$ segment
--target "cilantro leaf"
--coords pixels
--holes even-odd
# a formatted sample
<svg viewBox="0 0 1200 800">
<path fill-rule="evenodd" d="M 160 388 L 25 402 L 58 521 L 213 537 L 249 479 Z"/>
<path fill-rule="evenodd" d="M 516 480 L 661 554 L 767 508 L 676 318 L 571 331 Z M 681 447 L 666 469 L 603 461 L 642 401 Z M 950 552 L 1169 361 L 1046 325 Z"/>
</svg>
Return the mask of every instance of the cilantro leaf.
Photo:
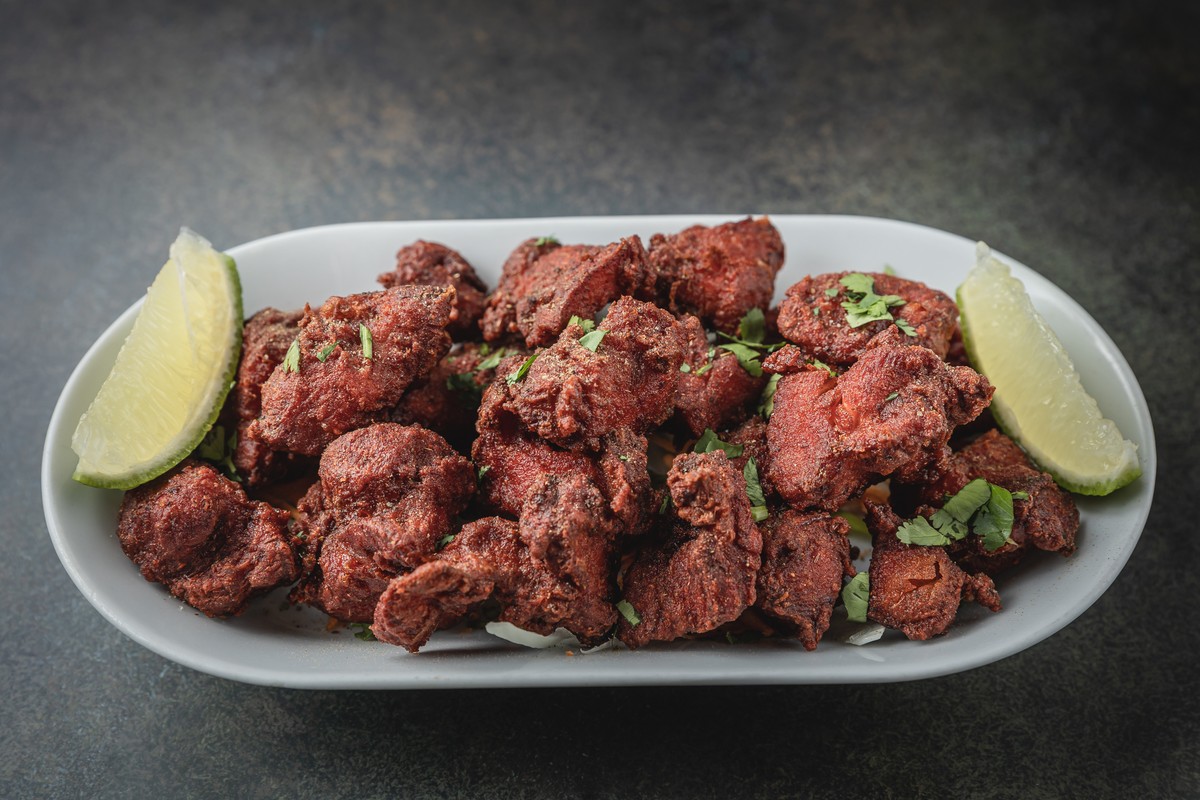
<svg viewBox="0 0 1200 800">
<path fill-rule="evenodd" d="M 991 552 L 1004 546 L 1009 540 L 1014 520 L 1013 501 L 1012 495 L 1007 489 L 990 483 L 990 497 L 976 515 L 972 525 L 974 532 L 982 537 L 985 550 Z"/>
<path fill-rule="evenodd" d="M 737 358 L 740 366 L 749 374 L 755 377 L 759 377 L 764 373 L 759 359 L 759 352 L 747 345 L 737 342 L 729 342 L 717 345 L 722 349 L 732 352 Z"/>
<path fill-rule="evenodd" d="M 745 314 L 739 323 L 738 330 L 738 337 L 747 342 L 759 344 L 763 342 L 766 333 L 765 316 L 761 308 L 753 307 Z"/>
<path fill-rule="evenodd" d="M 846 520 L 850 527 L 850 533 L 869 537 L 870 533 L 863 518 L 856 514 L 845 511 L 840 511 L 836 515 Z"/>
<path fill-rule="evenodd" d="M 299 374 L 300 370 L 300 356 L 299 341 L 298 338 L 293 340 L 285 354 L 282 364 L 282 368 L 285 373 L 290 371 Z"/>
<path fill-rule="evenodd" d="M 841 307 L 846 310 L 848 324 L 854 329 L 875 321 L 896 321 L 888 309 L 904 305 L 906 301 L 897 295 L 878 296 L 874 291 L 874 279 L 861 273 L 850 273 L 838 281 L 846 288 L 849 300 L 842 302 Z M 906 322 L 901 327 L 907 334 L 911 327 Z"/>
<path fill-rule="evenodd" d="M 949 544 L 950 537 L 933 527 L 930 521 L 918 515 L 913 519 L 902 523 L 896 531 L 896 535 L 899 540 L 907 544 L 926 546 L 937 546 Z"/>
<path fill-rule="evenodd" d="M 989 500 L 990 495 L 988 482 L 980 477 L 971 481 L 943 504 L 943 510 L 955 519 L 964 523 L 968 522 L 977 509 Z"/>
<path fill-rule="evenodd" d="M 236 428 L 228 430 L 228 435 L 223 425 L 217 424 L 209 430 L 195 451 L 195 455 L 204 460 L 208 461 L 219 468 L 230 479 L 241 482 L 241 478 L 238 473 L 232 458 L 237 446 L 237 433 Z"/>
<path fill-rule="evenodd" d="M 324 363 L 332 352 L 337 346 L 338 342 L 331 342 L 319 351 L 316 356 L 319 362 Z"/>
<path fill-rule="evenodd" d="M 679 371 L 686 374 L 692 372 L 691 366 L 687 362 L 683 362 L 680 366 Z"/>
<path fill-rule="evenodd" d="M 701 453 L 706 453 L 721 449 L 730 458 L 738 458 L 743 454 L 744 446 L 723 442 L 711 428 L 706 428 L 695 444 L 692 452 Z"/>
<path fill-rule="evenodd" d="M 552 235 L 547 236 L 543 236 L 536 238 L 533 244 L 534 247 L 541 247 L 549 245 L 559 245 L 560 243 L 558 239 Z"/>
<path fill-rule="evenodd" d="M 749 457 L 743 470 L 743 476 L 746 484 L 747 496 L 751 505 L 751 511 L 756 522 L 761 522 L 769 517 L 769 513 L 759 478 L 755 458 Z"/>
<path fill-rule="evenodd" d="M 370 331 L 365 324 L 360 323 L 359 328 L 359 333 L 363 357 L 368 360 L 372 360 L 373 356 L 373 339 Z"/>
<path fill-rule="evenodd" d="M 602 329 L 595 329 L 582 336 L 578 341 L 581 346 L 593 352 L 596 352 L 607 331 Z"/>
<path fill-rule="evenodd" d="M 756 410 L 764 420 L 769 420 L 774 408 L 774 398 L 781 375 L 779 374 L 772 374 L 763 390 L 760 402 Z"/>
<path fill-rule="evenodd" d="M 594 330 L 596 324 L 593 320 L 580 317 L 576 315 L 572 315 L 568 322 L 568 326 L 573 325 L 579 325 L 586 333 Z"/>
<path fill-rule="evenodd" d="M 521 365 L 516 372 L 512 373 L 506 377 L 506 381 L 509 385 L 513 385 L 522 380 L 528 372 L 532 364 L 537 356 L 537 352 L 528 357 Z"/>
<path fill-rule="evenodd" d="M 616 604 L 617 610 L 621 615 L 630 625 L 635 627 L 641 623 L 641 619 L 636 610 L 627 600 L 623 599 Z"/>
<path fill-rule="evenodd" d="M 487 356 L 474 368 L 473 372 L 478 372 L 496 368 L 503 359 L 506 354 L 506 347 L 501 347 L 489 354 L 485 353 L 481 348 L 480 353 Z"/>
<path fill-rule="evenodd" d="M 842 600 L 846 608 L 848 619 L 853 622 L 866 622 L 869 602 L 869 574 L 865 572 L 860 572 L 843 587 L 841 594 Z"/>
<path fill-rule="evenodd" d="M 453 541 L 456 537 L 456 533 L 447 533 L 440 538 L 437 543 L 437 549 L 440 550 Z"/>
<path fill-rule="evenodd" d="M 835 370 L 831 367 L 818 359 L 814 358 L 807 363 L 824 370 L 831 376 L 836 376 L 837 374 Z"/>
<path fill-rule="evenodd" d="M 354 636 L 359 639 L 365 641 L 375 641 L 376 637 L 368 623 L 357 622 L 359 623 L 351 623 L 349 627 L 354 631 Z"/>
</svg>

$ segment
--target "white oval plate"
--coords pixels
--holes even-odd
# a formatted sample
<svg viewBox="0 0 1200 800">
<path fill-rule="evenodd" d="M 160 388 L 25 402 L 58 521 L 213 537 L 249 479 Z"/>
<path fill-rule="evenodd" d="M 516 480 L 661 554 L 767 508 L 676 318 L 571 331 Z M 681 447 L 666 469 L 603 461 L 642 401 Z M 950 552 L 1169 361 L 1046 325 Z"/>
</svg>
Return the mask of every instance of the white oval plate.
<svg viewBox="0 0 1200 800">
<path fill-rule="evenodd" d="M 788 640 L 747 644 L 687 641 L 629 651 L 617 648 L 586 655 L 556 649 L 526 650 L 479 631 L 438 633 L 418 656 L 378 642 L 359 641 L 347 630 L 329 632 L 319 611 L 284 607 L 285 589 L 259 599 L 239 618 L 222 621 L 208 619 L 143 579 L 121 550 L 114 532 L 121 493 L 86 487 L 70 480 L 76 459 L 69 446 L 73 428 L 110 369 L 139 306 L 130 307 L 90 348 L 65 385 L 51 420 L 44 449 L 42 487 L 47 526 L 60 559 L 82 594 L 116 627 L 154 652 L 198 670 L 243 682 L 309 688 L 382 688 L 884 682 L 938 676 L 990 663 L 1046 639 L 1086 610 L 1116 578 L 1137 543 L 1150 508 L 1157 466 L 1152 426 L 1143 394 L 1126 361 L 1102 328 L 1065 293 L 1028 268 L 1006 259 L 1068 348 L 1087 386 L 1103 410 L 1138 447 L 1144 475 L 1137 482 L 1107 498 L 1078 498 L 1083 522 L 1077 553 L 1068 559 L 1040 554 L 998 582 L 1005 609 L 995 615 L 969 603 L 945 637 L 912 643 L 893 631 L 865 647 L 843 643 L 848 624 L 837 624 L 813 653 Z M 323 301 L 327 296 L 376 289 L 375 276 L 392 268 L 395 250 L 421 237 L 459 249 L 491 286 L 506 255 L 527 236 L 553 235 L 565 242 L 607 243 L 625 235 L 677 231 L 691 224 L 717 224 L 733 217 L 659 216 L 342 224 L 285 233 L 229 249 L 239 264 L 247 313 L 268 305 L 286 309 Z M 974 262 L 974 243 L 958 236 L 914 224 L 871 218 L 828 216 L 774 216 L 787 248 L 787 262 L 777 281 L 777 296 L 805 274 L 844 270 L 878 271 L 888 264 L 901 276 L 920 280 L 951 294 Z"/>
</svg>

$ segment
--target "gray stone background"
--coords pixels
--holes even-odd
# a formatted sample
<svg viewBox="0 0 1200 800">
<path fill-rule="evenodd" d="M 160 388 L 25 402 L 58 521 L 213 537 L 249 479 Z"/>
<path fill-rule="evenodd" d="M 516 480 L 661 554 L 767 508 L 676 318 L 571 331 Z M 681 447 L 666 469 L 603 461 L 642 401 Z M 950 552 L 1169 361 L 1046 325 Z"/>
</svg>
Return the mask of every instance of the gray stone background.
<svg viewBox="0 0 1200 800">
<path fill-rule="evenodd" d="M 1196 432 L 1200 76 L 1197 3 L 985 2 L 640 3 L 46 2 L 0 0 L 0 266 L 3 278 L 3 479 L 0 483 L 0 797 L 396 797 L 1187 797 L 1200 795 L 1200 695 L 1197 674 Z M 340 221 L 670 212 L 852 213 L 905 219 L 987 240 L 1048 276 L 1106 326 L 1142 382 L 1159 434 L 1160 471 L 1156 501 L 1141 542 L 1117 583 L 1071 627 L 1025 652 L 963 674 L 899 685 L 403 692 L 303 692 L 242 685 L 196 673 L 151 654 L 105 623 L 73 586 L 52 551 L 39 501 L 40 450 L 54 400 L 88 344 L 143 291 L 171 236 L 184 222 L 226 246 L 293 228 Z"/>
</svg>

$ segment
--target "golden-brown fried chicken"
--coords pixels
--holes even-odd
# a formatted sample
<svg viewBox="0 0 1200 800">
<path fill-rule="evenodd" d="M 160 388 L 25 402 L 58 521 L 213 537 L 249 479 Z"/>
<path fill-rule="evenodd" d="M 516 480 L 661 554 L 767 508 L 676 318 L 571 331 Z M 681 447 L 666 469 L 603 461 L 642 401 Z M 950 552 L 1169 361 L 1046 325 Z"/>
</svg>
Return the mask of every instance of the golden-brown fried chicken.
<svg viewBox="0 0 1200 800">
<path fill-rule="evenodd" d="M 849 366 L 863 353 L 872 338 L 896 324 L 886 319 L 875 320 L 852 328 L 842 304 L 852 300 L 847 287 L 840 283 L 841 279 L 853 273 L 841 272 L 806 277 L 790 287 L 779 308 L 778 323 L 780 334 L 801 348 L 807 356 L 837 367 Z M 958 309 L 950 297 L 920 282 L 882 273 L 860 273 L 873 280 L 875 294 L 879 296 L 895 295 L 904 303 L 890 308 L 889 313 L 911 327 L 915 335 L 907 337 L 908 343 L 931 348 L 940 358 L 945 358 L 958 328 Z"/>
<path fill-rule="evenodd" d="M 944 463 L 949 454 L 947 443 L 954 428 L 975 418 L 990 400 L 993 389 L 985 378 L 967 367 L 950 367 L 926 347 L 877 345 L 868 349 L 846 372 L 836 377 L 824 369 L 810 366 L 781 377 L 774 396 L 774 408 L 767 428 L 768 455 L 767 474 L 778 493 L 797 509 L 816 508 L 833 512 L 871 483 L 893 474 L 902 480 Z M 766 360 L 764 367 L 773 370 L 776 356 L 785 361 L 787 347 Z"/>
<path fill-rule="evenodd" d="M 164 584 L 172 594 L 211 617 L 241 614 L 252 595 L 294 581 L 299 571 L 287 528 L 288 514 L 247 498 L 240 485 L 225 478 L 209 464 L 188 460 L 168 475 L 127 492 L 120 508 L 117 532 L 122 548 L 147 580 Z"/>
<path fill-rule="evenodd" d="M 518 333 L 529 347 L 541 347 L 554 342 L 573 316 L 591 320 L 609 303 L 624 295 L 637 295 L 647 276 L 646 254 L 640 239 L 634 236 L 606 246 L 564 245 L 545 237 L 524 242 L 509 257 L 503 267 L 499 284 L 490 297 L 481 323 L 484 339 L 494 343 Z"/>
<path fill-rule="evenodd" d="M 703 633 L 738 618 L 756 600 L 755 577 L 761 565 L 762 537 L 752 517 L 743 476 L 730 465 L 723 451 L 691 453 L 677 457 L 666 479 L 677 521 L 656 541 L 649 543 L 635 558 L 624 577 L 623 596 L 640 620 L 635 625 L 625 616 L 618 623 L 618 637 L 632 649 L 654 641 L 669 641 L 690 633 Z"/>
<path fill-rule="evenodd" d="M 787 510 L 771 517 L 760 526 L 763 540 L 763 563 L 757 577 L 757 609 L 796 625 L 796 634 L 806 649 L 813 650 L 829 626 L 834 606 L 841 592 L 844 578 L 856 575 L 850 556 L 849 525 L 844 519 L 826 512 L 802 512 Z"/>
<path fill-rule="evenodd" d="M 681 327 L 670 314 L 652 305 L 624 297 L 614 303 L 604 321 L 589 335 L 579 325 L 569 326 L 555 344 L 538 352 L 523 377 L 507 372 L 505 382 L 493 384 L 507 393 L 504 407 L 519 417 L 526 430 L 561 447 L 597 449 L 603 437 L 625 429 L 641 435 L 667 419 L 674 407 L 685 341 Z"/>
<path fill-rule="evenodd" d="M 450 348 L 450 339 L 445 330 L 454 298 L 453 287 L 403 286 L 383 291 L 331 298 L 318 309 L 306 308 L 293 356 L 287 355 L 262 386 L 262 414 L 251 426 L 251 433 L 274 449 L 317 456 L 325 446 L 339 435 L 379 420 L 387 409 L 395 405 L 410 384 L 428 374 Z"/>
<path fill-rule="evenodd" d="M 457 251 L 438 243 L 420 240 L 399 250 L 396 256 L 396 265 L 393 271 L 379 275 L 378 280 L 385 288 L 408 285 L 452 286 L 456 291 L 447 329 L 456 342 L 477 338 L 479 334 L 479 322 L 486 304 L 487 288 L 471 266 Z"/>
<path fill-rule="evenodd" d="M 717 430 L 740 423 L 752 413 L 768 380 L 767 375 L 753 376 L 742 366 L 734 353 L 710 344 L 698 317 L 686 315 L 679 319 L 687 338 L 675 402 L 678 413 L 692 433 L 698 436 L 706 429 Z"/>
<path fill-rule="evenodd" d="M 318 471 L 319 480 L 299 504 L 313 568 L 293 596 L 296 601 L 314 604 L 343 621 L 370 621 L 378 595 L 394 575 L 424 563 L 436 554 L 439 541 L 455 527 L 455 516 L 465 508 L 475 489 L 475 473 L 468 461 L 452 449 L 439 435 L 418 426 L 380 423 L 345 434 L 325 448 Z"/>
<path fill-rule="evenodd" d="M 1000 611 L 1000 598 L 990 577 L 985 574 L 967 574 L 953 562 L 944 547 L 908 545 L 900 541 L 895 534 L 901 521 L 888 505 L 867 499 L 863 501 L 867 512 L 867 524 L 872 533 L 874 542 L 869 569 L 869 598 L 867 616 L 870 620 L 901 631 L 908 639 L 925 640 L 945 632 L 956 617 L 962 600 L 974 600 L 992 611 Z"/>
<path fill-rule="evenodd" d="M 255 487 L 286 477 L 298 463 L 295 455 L 273 450 L 252 432 L 252 424 L 261 412 L 261 387 L 283 359 L 292 341 L 296 339 L 303 311 L 285 312 L 269 307 L 259 311 L 246 321 L 243 331 L 243 348 L 235 384 L 231 392 L 231 400 L 237 419 L 237 441 L 233 458 L 235 467 L 248 486 Z"/>
<path fill-rule="evenodd" d="M 649 261 L 657 282 L 659 302 L 677 312 L 695 314 L 705 323 L 727 333 L 735 334 L 742 318 L 752 307 L 767 311 L 774 293 L 774 280 L 784 261 L 784 247 L 778 231 L 766 217 L 711 226 L 694 226 L 672 235 L 656 234 L 650 240 Z"/>
</svg>

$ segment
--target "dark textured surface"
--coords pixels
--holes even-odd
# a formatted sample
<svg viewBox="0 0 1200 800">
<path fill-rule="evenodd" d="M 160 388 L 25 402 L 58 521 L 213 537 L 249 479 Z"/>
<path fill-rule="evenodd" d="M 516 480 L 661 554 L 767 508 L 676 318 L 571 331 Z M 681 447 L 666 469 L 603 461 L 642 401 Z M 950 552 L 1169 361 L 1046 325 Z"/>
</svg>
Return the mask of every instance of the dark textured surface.
<svg viewBox="0 0 1200 800">
<path fill-rule="evenodd" d="M 2 400 L 5 450 L 0 515 L 0 683 L 0 796 L 491 797 L 1188 797 L 1200 795 L 1200 692 L 1194 663 L 1200 642 L 1194 611 L 1200 565 L 1190 503 L 1199 481 L 1194 297 L 1200 292 L 1200 73 L 1194 40 L 1197 4 L 828 2 L 649 5 L 442 3 L 410 8 L 361 3 L 174 4 L 0 1 L 0 262 L 4 284 Z M 908 219 L 988 241 L 1047 275 L 1105 324 L 1143 384 L 1160 437 L 1158 496 L 1141 542 L 1117 583 L 1072 626 L 1026 652 L 965 674 L 901 685 L 366 693 L 299 692 L 239 685 L 181 668 L 141 648 L 103 621 L 75 589 L 53 554 L 39 502 L 40 447 L 55 397 L 88 344 L 142 292 L 180 223 L 226 246 L 290 228 L 348 220 L 669 212 L 846 212 Z"/>
</svg>

